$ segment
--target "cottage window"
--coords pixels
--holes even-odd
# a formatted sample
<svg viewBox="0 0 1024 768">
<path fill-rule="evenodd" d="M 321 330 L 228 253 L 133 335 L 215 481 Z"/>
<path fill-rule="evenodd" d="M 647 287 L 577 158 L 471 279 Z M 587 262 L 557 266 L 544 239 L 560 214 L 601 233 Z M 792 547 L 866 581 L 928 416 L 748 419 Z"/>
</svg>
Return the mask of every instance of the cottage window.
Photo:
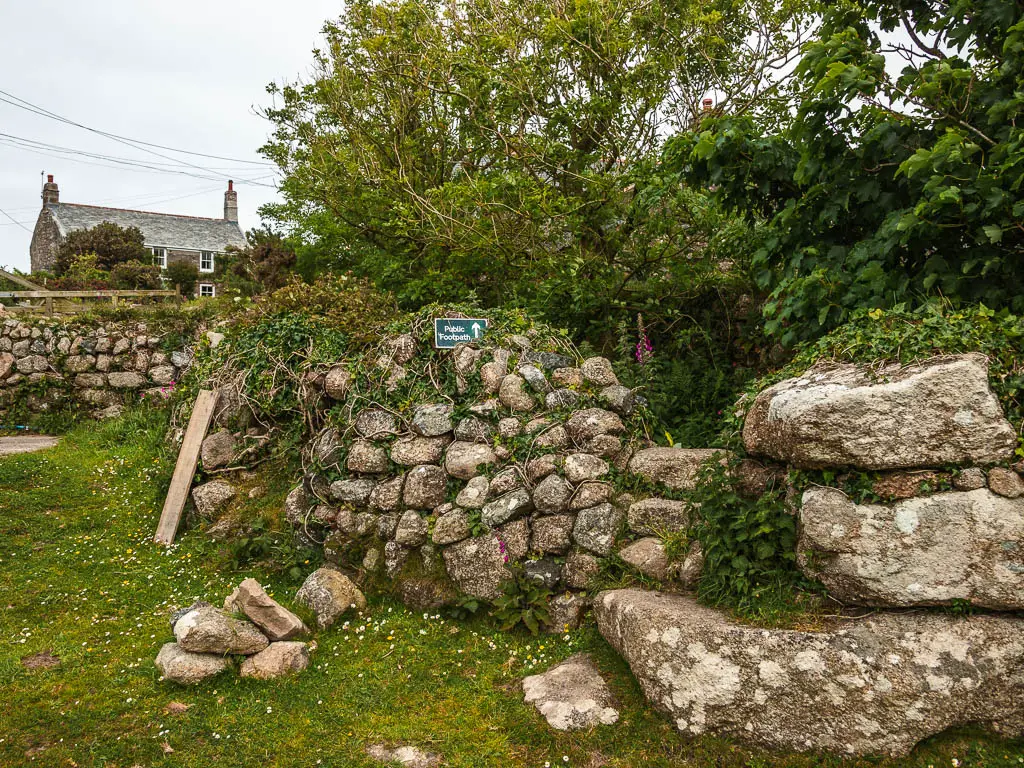
<svg viewBox="0 0 1024 768">
<path fill-rule="evenodd" d="M 158 266 L 162 269 L 166 269 L 167 265 L 167 254 L 166 249 L 153 247 L 152 249 L 154 264 Z"/>
<path fill-rule="evenodd" d="M 199 295 L 202 297 L 215 297 L 215 287 L 213 284 L 205 283 L 201 283 L 199 286 Z"/>
<path fill-rule="evenodd" d="M 213 252 L 202 251 L 200 255 L 200 264 L 199 266 L 200 272 L 209 273 L 214 272 L 214 256 Z"/>
</svg>

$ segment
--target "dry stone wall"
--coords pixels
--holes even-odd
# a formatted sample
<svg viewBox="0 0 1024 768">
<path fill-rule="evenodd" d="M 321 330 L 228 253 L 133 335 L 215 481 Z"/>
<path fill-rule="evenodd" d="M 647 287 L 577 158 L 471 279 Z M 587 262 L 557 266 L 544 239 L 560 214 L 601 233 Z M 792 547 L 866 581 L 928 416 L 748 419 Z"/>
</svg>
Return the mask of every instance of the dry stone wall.
<svg viewBox="0 0 1024 768">
<path fill-rule="evenodd" d="M 1013 462 L 1017 431 L 1008 421 L 989 385 L 987 358 L 969 353 L 905 367 L 889 366 L 873 369 L 849 365 L 813 368 L 799 378 L 785 381 L 760 393 L 747 417 L 743 434 L 749 451 L 801 467 L 822 467 L 837 471 L 891 469 L 872 482 L 876 503 L 856 503 L 841 488 L 811 487 L 803 493 L 800 508 L 799 563 L 805 574 L 822 582 L 836 599 L 849 604 L 902 608 L 963 602 L 1000 610 L 1024 610 L 1024 481 Z"/>
<path fill-rule="evenodd" d="M 979 355 L 962 355 L 905 367 L 819 366 L 761 392 L 748 413 L 743 434 L 749 454 L 796 469 L 830 470 L 816 477 L 843 487 L 809 482 L 789 495 L 799 530 L 797 560 L 805 575 L 825 585 L 831 598 L 849 608 L 878 607 L 884 609 L 811 632 L 766 629 L 740 625 L 723 613 L 683 596 L 628 589 L 600 593 L 593 605 L 601 633 L 626 659 L 651 703 L 669 714 L 683 734 L 725 734 L 769 748 L 903 756 L 920 740 L 956 725 L 983 724 L 1010 738 L 1024 734 L 1024 579 L 1024 466 L 1012 463 L 1019 425 L 1010 425 L 989 385 L 986 359 Z M 976 607 L 966 615 L 920 608 L 968 603 Z M 659 564 L 638 542 L 629 555 Z M 1001 611 L 983 615 L 978 608 Z"/>
<path fill-rule="evenodd" d="M 462 345 L 433 362 L 429 377 L 456 382 L 454 392 L 436 386 L 429 395 L 400 409 L 383 407 L 354 392 L 352 371 L 340 364 L 323 378 L 324 408 L 343 416 L 316 436 L 305 452 L 311 470 L 287 498 L 286 515 L 301 536 L 323 542 L 328 558 L 382 578 L 414 607 L 432 607 L 467 596 L 493 600 L 501 595 L 515 568 L 560 596 L 551 605 L 555 630 L 576 622 L 587 601 L 583 592 L 608 559 L 618 555 L 667 585 L 681 574 L 698 572 L 699 547 L 689 554 L 690 568 L 667 561 L 661 536 L 686 530 L 690 518 L 685 503 L 667 497 L 694 484 L 697 469 L 713 452 L 653 447 L 636 416 L 636 394 L 621 385 L 608 359 L 581 359 L 550 348 L 543 339 L 518 336 L 491 338 L 487 344 Z M 424 350 L 412 336 L 402 336 L 385 342 L 376 366 L 386 381 L 400 381 L 415 369 Z"/>
<path fill-rule="evenodd" d="M 59 319 L 24 320 L 6 317 L 0 324 L 0 413 L 25 411 L 40 413 L 71 407 L 81 408 L 97 416 L 114 415 L 129 399 L 150 398 L 160 401 L 167 397 L 182 373 L 191 364 L 192 354 L 188 348 L 169 349 L 164 339 L 166 330 L 144 322 L 110 322 L 97 325 Z"/>
</svg>

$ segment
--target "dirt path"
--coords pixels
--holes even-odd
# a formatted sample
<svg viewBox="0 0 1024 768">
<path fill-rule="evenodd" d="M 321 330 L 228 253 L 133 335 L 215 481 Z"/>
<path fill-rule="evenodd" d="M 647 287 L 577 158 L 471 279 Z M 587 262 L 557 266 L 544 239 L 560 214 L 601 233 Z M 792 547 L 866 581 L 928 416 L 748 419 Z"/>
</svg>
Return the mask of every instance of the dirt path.
<svg viewBox="0 0 1024 768">
<path fill-rule="evenodd" d="M 59 443 L 59 438 L 46 436 L 22 436 L 17 437 L 0 437 L 0 457 L 13 454 L 34 452 L 44 450 L 55 446 Z"/>
</svg>

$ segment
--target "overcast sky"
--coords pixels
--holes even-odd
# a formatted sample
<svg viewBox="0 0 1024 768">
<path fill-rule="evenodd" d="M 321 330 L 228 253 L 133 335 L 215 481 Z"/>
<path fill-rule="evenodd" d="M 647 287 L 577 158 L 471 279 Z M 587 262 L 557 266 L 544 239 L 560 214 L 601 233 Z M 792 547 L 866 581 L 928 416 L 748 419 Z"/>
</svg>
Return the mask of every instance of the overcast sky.
<svg viewBox="0 0 1024 768">
<path fill-rule="evenodd" d="M 0 173 L 0 209 L 19 223 L 0 213 L 0 265 L 28 271 L 30 235 L 40 208 L 41 172 L 55 175 L 62 201 L 214 217 L 223 216 L 223 192 L 228 178 L 235 179 L 243 230 L 259 224 L 257 207 L 275 197 L 274 188 L 244 182 L 249 179 L 273 185 L 273 169 L 264 165 L 246 165 L 236 160 L 261 161 L 256 151 L 268 136 L 269 125 L 255 114 L 254 107 L 269 103 L 264 87 L 272 81 L 294 80 L 308 72 L 324 20 L 340 15 L 341 0 L 297 0 L 289 4 L 271 0 L 177 0 L 163 3 L 150 0 L 52 0 L 46 3 L 0 0 L 0 90 L 88 127 L 153 144 L 231 158 L 227 161 L 149 149 L 204 169 L 178 165 L 178 173 L 164 173 L 40 147 L 26 148 L 26 141 L 156 165 L 173 165 L 167 159 L 0 101 Z"/>
</svg>

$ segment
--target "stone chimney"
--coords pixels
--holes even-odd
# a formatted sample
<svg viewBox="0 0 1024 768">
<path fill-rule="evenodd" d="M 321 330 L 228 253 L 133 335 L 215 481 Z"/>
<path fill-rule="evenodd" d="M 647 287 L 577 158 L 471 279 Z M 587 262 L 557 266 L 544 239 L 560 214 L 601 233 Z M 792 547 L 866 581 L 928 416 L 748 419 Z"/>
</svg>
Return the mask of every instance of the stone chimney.
<svg viewBox="0 0 1024 768">
<path fill-rule="evenodd" d="M 233 180 L 228 180 L 228 188 L 225 193 L 224 206 L 224 220 L 232 222 L 238 223 L 238 210 L 237 193 L 233 188 Z"/>
<path fill-rule="evenodd" d="M 710 113 L 713 109 L 714 102 L 712 98 L 704 98 L 702 106 L 704 113 Z"/>
<path fill-rule="evenodd" d="M 44 206 L 51 204 L 55 204 L 59 202 L 59 191 L 58 186 L 54 181 L 54 175 L 47 175 L 47 181 L 43 186 L 42 197 Z"/>
</svg>

